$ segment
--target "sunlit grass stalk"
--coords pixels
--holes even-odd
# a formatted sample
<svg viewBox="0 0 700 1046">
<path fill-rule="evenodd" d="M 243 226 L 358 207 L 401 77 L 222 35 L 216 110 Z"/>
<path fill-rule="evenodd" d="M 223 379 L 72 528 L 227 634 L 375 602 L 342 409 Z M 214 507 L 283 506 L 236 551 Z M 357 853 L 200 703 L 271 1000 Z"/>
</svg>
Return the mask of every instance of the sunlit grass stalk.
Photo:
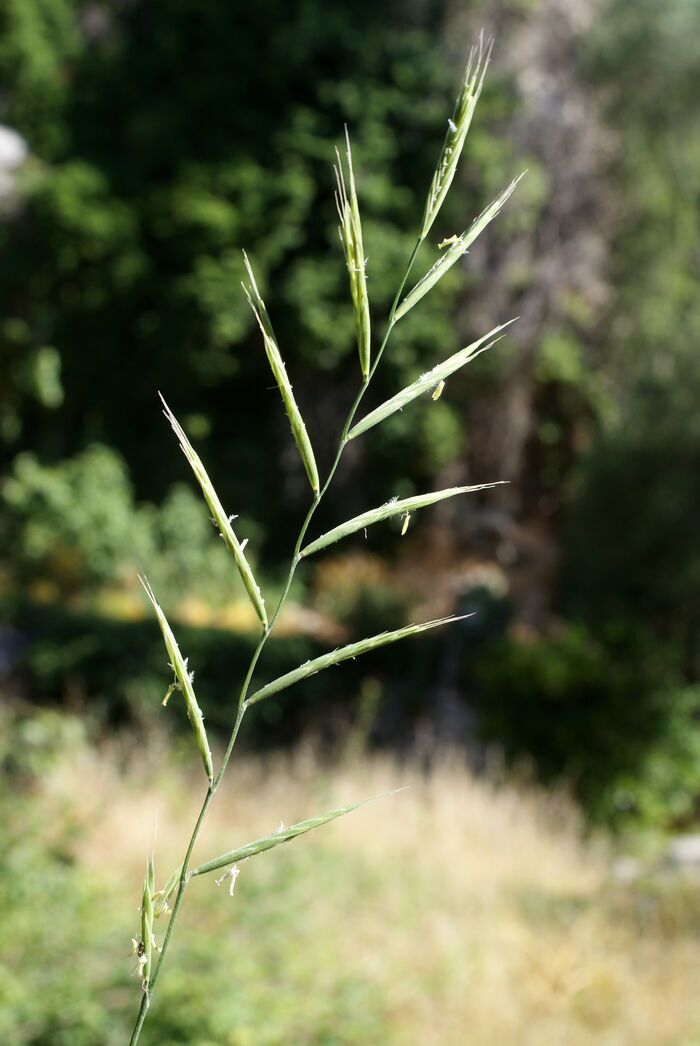
<svg viewBox="0 0 700 1046">
<path fill-rule="evenodd" d="M 280 391 L 314 497 L 297 535 L 284 588 L 270 619 L 241 542 L 230 526 L 234 517 L 226 514 L 200 458 L 164 400 L 165 413 L 196 476 L 219 532 L 233 555 L 234 561 L 263 628 L 239 691 L 237 713 L 221 764 L 215 774 L 203 720 L 194 692 L 193 679 L 166 618 L 146 580 L 144 586 L 156 613 L 175 676 L 175 686 L 182 691 L 205 769 L 208 786 L 182 861 L 160 891 L 155 891 L 152 859 L 148 865 L 142 903 L 141 942 L 145 952 L 142 1000 L 130 1044 L 137 1044 L 162 969 L 187 886 L 192 878 L 228 866 L 232 889 L 238 871 L 237 862 L 272 848 L 358 808 L 358 803 L 325 813 L 236 848 L 190 869 L 191 857 L 209 807 L 228 765 L 246 710 L 255 703 L 341 661 L 451 621 L 454 617 L 410 625 L 392 632 L 380 634 L 331 651 L 250 692 L 256 665 L 285 605 L 299 561 L 361 528 L 399 514 L 404 515 L 449 497 L 480 490 L 483 486 L 452 488 L 398 501 L 394 499 L 349 520 L 304 546 L 311 521 L 334 476 L 347 443 L 403 407 L 423 392 L 433 389 L 434 399 L 442 392 L 445 378 L 491 345 L 505 323 L 436 366 L 353 426 L 354 418 L 384 352 L 395 324 L 435 285 L 497 213 L 514 188 L 515 182 L 458 238 L 406 297 L 402 298 L 420 248 L 449 189 L 480 92 L 491 46 L 480 39 L 478 48 L 472 51 L 464 80 L 432 182 L 420 230 L 386 321 L 383 337 L 372 361 L 370 339 L 370 312 L 359 210 L 349 139 L 346 131 L 346 173 L 339 154 L 336 172 L 340 235 L 349 272 L 362 375 L 360 387 L 343 425 L 334 459 L 324 483 L 320 484 L 314 454 L 271 323 L 246 256 L 249 284 L 245 290 L 262 334 L 264 347 Z M 153 920 L 169 912 L 170 916 L 157 961 L 152 933 Z M 174 894 L 172 910 L 167 905 Z"/>
</svg>

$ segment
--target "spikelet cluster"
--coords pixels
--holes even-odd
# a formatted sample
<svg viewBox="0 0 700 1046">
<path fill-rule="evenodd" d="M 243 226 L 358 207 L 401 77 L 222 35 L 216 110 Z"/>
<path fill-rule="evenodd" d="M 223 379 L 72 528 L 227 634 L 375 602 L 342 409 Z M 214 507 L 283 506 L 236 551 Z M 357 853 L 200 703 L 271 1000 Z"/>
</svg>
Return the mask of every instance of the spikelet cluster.
<svg viewBox="0 0 700 1046">
<path fill-rule="evenodd" d="M 482 88 L 486 71 L 490 60 L 494 40 L 490 39 L 485 43 L 482 33 L 477 44 L 471 49 L 460 94 L 457 99 L 453 113 L 449 120 L 439 160 L 435 170 L 426 203 L 420 234 L 420 238 L 424 239 L 430 229 L 451 186 L 470 125 Z"/>
<path fill-rule="evenodd" d="M 366 260 L 364 252 L 361 223 L 353 169 L 349 136 L 346 127 L 347 184 L 340 155 L 336 149 L 337 162 L 335 169 L 337 188 L 335 196 L 340 222 L 339 233 L 344 252 L 350 278 L 350 284 L 362 377 L 367 380 L 371 363 L 371 332 L 369 303 L 366 281 Z"/>
</svg>

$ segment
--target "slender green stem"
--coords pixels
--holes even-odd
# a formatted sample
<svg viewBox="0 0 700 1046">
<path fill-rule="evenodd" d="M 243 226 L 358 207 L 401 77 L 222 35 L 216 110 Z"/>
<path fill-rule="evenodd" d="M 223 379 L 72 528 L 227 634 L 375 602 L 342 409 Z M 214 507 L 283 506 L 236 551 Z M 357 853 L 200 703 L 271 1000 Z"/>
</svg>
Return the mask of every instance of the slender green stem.
<svg viewBox="0 0 700 1046">
<path fill-rule="evenodd" d="M 141 1002 L 137 1019 L 130 1042 L 130 1046 L 136 1046 L 146 1016 L 161 967 L 167 951 L 179 909 L 182 902 L 187 884 L 187 870 L 191 856 L 208 808 L 214 793 L 214 785 L 211 785 L 207 792 L 190 839 L 185 857 L 183 862 L 178 890 L 166 931 L 158 962 L 145 990 Z M 241 717 L 239 713 L 239 722 Z"/>
<path fill-rule="evenodd" d="M 150 993 L 144 990 L 142 997 L 137 1019 L 133 1030 L 130 1042 L 130 1046 L 135 1046 L 140 1036 L 141 1029 L 145 1020 L 150 1003 Z"/>
<path fill-rule="evenodd" d="M 221 765 L 212 785 L 212 792 L 216 791 L 228 764 L 246 708 L 245 699 L 255 667 L 272 628 L 277 618 L 280 609 L 279 606 L 273 618 L 262 635 L 253 654 L 245 676 L 239 696 L 237 715 Z"/>
<path fill-rule="evenodd" d="M 143 994 L 136 1022 L 129 1045 L 136 1046 L 150 1005 L 151 1000 L 170 941 L 188 882 L 188 870 L 191 857 L 210 804 L 224 774 L 231 756 L 247 706 L 246 698 L 257 662 L 286 602 L 300 558 L 299 554 L 304 538 L 318 506 L 333 478 L 340 462 L 354 417 L 385 349 L 395 322 L 395 312 L 422 242 L 420 237 L 414 247 L 391 308 L 384 335 L 370 372 L 363 381 L 346 419 L 340 438 L 337 452 L 324 485 L 314 499 L 300 528 L 295 545 L 285 585 L 273 615 L 262 635 L 251 658 L 239 695 L 237 715 L 220 768 L 207 792 L 192 833 L 182 865 L 178 889 L 164 938 L 159 958 L 147 987 Z"/>
</svg>

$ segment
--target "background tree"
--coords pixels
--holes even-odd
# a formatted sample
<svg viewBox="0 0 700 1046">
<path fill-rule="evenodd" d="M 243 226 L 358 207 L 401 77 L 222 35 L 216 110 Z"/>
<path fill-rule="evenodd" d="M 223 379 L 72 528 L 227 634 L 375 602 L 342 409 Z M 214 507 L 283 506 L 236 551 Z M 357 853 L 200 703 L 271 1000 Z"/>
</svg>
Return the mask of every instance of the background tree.
<svg viewBox="0 0 700 1046">
<path fill-rule="evenodd" d="M 351 132 L 362 209 L 371 301 L 385 313 L 393 289 L 390 276 L 406 259 L 421 206 L 466 48 L 482 26 L 498 35 L 495 56 L 454 194 L 434 230 L 435 243 L 461 230 L 524 166 L 530 169 L 501 219 L 397 331 L 373 393 L 382 400 L 485 329 L 519 314 L 508 340 L 446 386 L 441 398 L 395 418 L 349 450 L 336 492 L 318 516 L 321 528 L 391 496 L 462 483 L 508 479 L 510 486 L 418 519 L 400 544 L 389 530 L 371 548 L 331 562 L 305 579 L 320 625 L 351 630 L 358 617 L 389 606 L 400 620 L 435 595 L 480 609 L 479 627 L 434 650 L 408 683 L 385 665 L 376 737 L 410 737 L 417 719 L 437 717 L 424 695 L 439 692 L 451 735 L 502 743 L 513 758 L 534 755 L 543 776 L 573 775 L 586 802 L 600 810 L 647 809 L 628 781 L 655 781 L 648 768 L 671 736 L 681 755 L 664 764 L 669 795 L 698 793 L 687 772 L 697 731 L 699 438 L 696 416 L 700 306 L 697 291 L 700 134 L 697 6 L 684 0 L 543 0 L 455 3 L 349 0 L 341 4 L 264 0 L 246 10 L 221 0 L 130 0 L 7 0 L 0 11 L 0 121 L 24 135 L 31 153 L 0 205 L 0 459 L 7 474 L 0 495 L 3 588 L 97 605 L 105 589 L 127 588 L 135 551 L 154 565 L 155 578 L 177 603 L 203 573 L 216 576 L 206 516 L 197 506 L 155 398 L 160 387 L 203 456 L 225 503 L 241 511 L 240 530 L 273 564 L 285 558 L 284 533 L 306 503 L 306 485 L 243 294 L 241 248 L 249 249 L 311 434 L 331 429 L 347 408 L 344 383 L 327 377 L 355 367 L 354 338 L 339 250 L 331 165 L 346 122 Z M 579 770 L 594 739 L 602 739 L 595 796 Z M 429 570 L 418 575 L 413 542 L 426 544 Z M 204 594 L 213 606 L 232 599 L 223 583 Z M 446 554 L 444 512 L 458 543 Z M 643 672 L 631 671 L 644 649 Z"/>
</svg>

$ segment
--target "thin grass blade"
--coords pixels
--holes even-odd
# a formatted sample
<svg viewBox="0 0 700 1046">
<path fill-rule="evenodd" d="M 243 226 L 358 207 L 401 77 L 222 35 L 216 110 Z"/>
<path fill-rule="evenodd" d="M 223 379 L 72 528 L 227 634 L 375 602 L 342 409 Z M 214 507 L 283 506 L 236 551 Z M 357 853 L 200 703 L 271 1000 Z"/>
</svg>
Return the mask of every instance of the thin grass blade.
<svg viewBox="0 0 700 1046">
<path fill-rule="evenodd" d="M 462 619 L 459 617 L 450 616 L 423 623 L 410 625 L 394 631 L 381 633 L 334 650 L 308 661 L 263 687 L 245 701 L 246 707 L 284 690 L 298 682 L 328 667 L 386 645 L 430 629 Z"/>
<path fill-rule="evenodd" d="M 412 289 L 398 306 L 395 313 L 395 320 L 399 319 L 414 307 L 459 259 L 499 212 L 525 173 L 525 171 L 507 186 L 499 196 L 481 213 L 464 233 L 450 241 L 449 245 L 431 268 Z"/>
<path fill-rule="evenodd" d="M 243 255 L 251 287 L 242 286 L 262 333 L 266 354 L 276 381 L 279 387 L 295 440 L 314 494 L 318 494 L 320 487 L 318 471 L 311 443 L 305 425 L 298 407 L 264 302 L 259 292 L 249 260 L 244 250 Z"/>
<path fill-rule="evenodd" d="M 263 599 L 249 564 L 243 552 L 243 547 L 237 538 L 231 526 L 231 518 L 226 513 L 200 459 L 188 439 L 183 429 L 168 406 L 161 393 L 159 393 L 164 409 L 164 413 L 177 437 L 181 448 L 191 467 L 199 483 L 205 499 L 222 538 L 234 557 L 234 561 L 258 616 L 263 626 L 267 629 L 268 621 Z"/>
<path fill-rule="evenodd" d="M 435 171 L 426 203 L 420 238 L 424 239 L 433 223 L 452 183 L 470 125 L 482 88 L 487 67 L 489 63 L 493 46 L 492 38 L 485 43 L 482 33 L 477 44 L 471 49 L 464 77 L 462 89 L 456 103 L 452 116 L 449 120 L 441 154 Z"/>
<path fill-rule="evenodd" d="M 473 343 L 457 352 L 442 363 L 435 366 L 432 370 L 421 375 L 417 380 L 390 399 L 386 401 L 359 421 L 348 433 L 348 439 L 352 439 L 376 425 L 424 393 L 433 390 L 440 382 L 485 351 L 499 340 L 498 334 L 515 320 L 511 320 L 506 323 L 498 326 Z"/>
<path fill-rule="evenodd" d="M 335 169 L 337 188 L 335 199 L 340 221 L 339 232 L 349 273 L 360 361 L 363 379 L 367 379 L 370 368 L 371 346 L 371 331 L 369 302 L 366 283 L 366 260 L 364 252 L 361 223 L 353 169 L 349 136 L 346 126 L 345 133 L 349 193 L 346 184 L 340 153 L 336 149 L 337 163 Z"/>
<path fill-rule="evenodd" d="M 282 827 L 277 831 L 204 863 L 189 872 L 188 877 L 204 874 L 252 857 L 259 853 L 271 849 L 349 813 L 362 806 L 393 793 L 385 793 L 331 811 L 303 821 L 289 827 Z"/>
<path fill-rule="evenodd" d="M 383 505 L 352 518 L 322 535 L 307 545 L 300 553 L 301 557 L 309 556 L 346 537 L 373 524 L 398 515 L 405 515 L 443 500 L 465 493 L 470 493 L 490 488 L 508 481 L 498 481 L 490 483 L 477 485 L 448 488 L 435 492 L 402 499 L 394 498 Z"/>
<path fill-rule="evenodd" d="M 193 673 L 188 670 L 187 662 L 183 657 L 162 608 L 158 604 L 150 584 L 145 578 L 139 577 L 147 595 L 153 606 L 161 629 L 171 665 L 184 698 L 188 717 L 191 723 L 209 782 L 213 781 L 213 769 L 211 753 L 204 725 L 202 714 L 196 699 L 192 683 Z"/>
</svg>

